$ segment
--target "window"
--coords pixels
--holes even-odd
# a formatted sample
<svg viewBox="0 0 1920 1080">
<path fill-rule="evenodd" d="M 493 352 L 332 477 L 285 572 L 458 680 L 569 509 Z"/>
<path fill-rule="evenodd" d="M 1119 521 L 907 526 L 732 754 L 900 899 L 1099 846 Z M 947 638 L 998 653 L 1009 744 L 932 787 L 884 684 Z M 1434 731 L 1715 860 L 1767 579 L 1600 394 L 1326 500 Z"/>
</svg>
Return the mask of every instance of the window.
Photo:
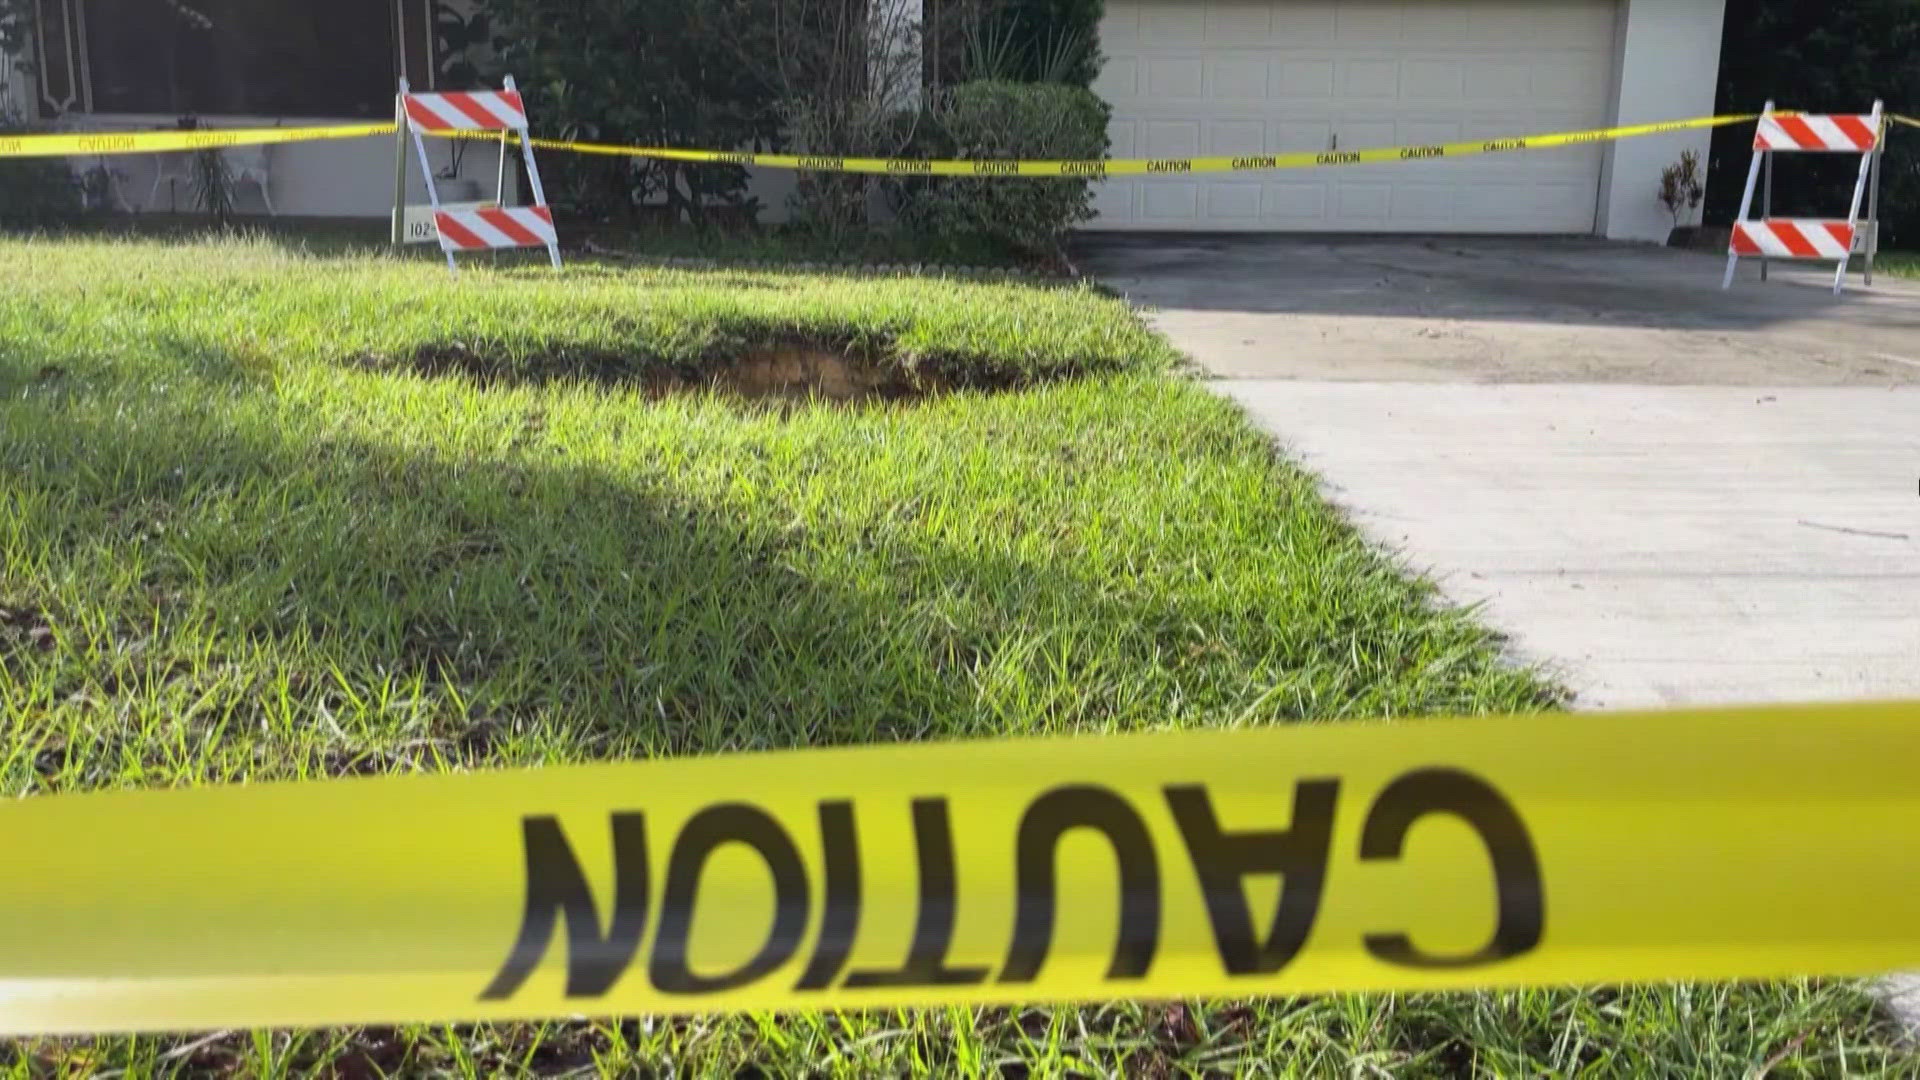
<svg viewBox="0 0 1920 1080">
<path fill-rule="evenodd" d="M 417 0 L 150 0 L 65 0 L 64 7 L 79 9 L 90 111 L 178 115 L 298 117 L 382 117 L 391 115 L 395 80 L 395 7 L 405 6 L 411 31 L 424 4 Z"/>
</svg>

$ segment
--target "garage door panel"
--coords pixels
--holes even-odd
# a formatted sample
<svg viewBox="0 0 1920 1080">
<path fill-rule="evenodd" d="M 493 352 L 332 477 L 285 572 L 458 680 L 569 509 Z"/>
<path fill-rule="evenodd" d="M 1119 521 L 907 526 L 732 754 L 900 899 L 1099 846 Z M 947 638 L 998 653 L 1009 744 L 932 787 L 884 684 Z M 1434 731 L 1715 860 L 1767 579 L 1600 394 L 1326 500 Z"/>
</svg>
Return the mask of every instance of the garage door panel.
<svg viewBox="0 0 1920 1080">
<path fill-rule="evenodd" d="M 1335 125 L 1340 137 L 1340 148 L 1352 150 L 1366 148 L 1404 145 L 1401 137 L 1399 121 L 1391 117 L 1371 117 L 1348 114 L 1335 117 Z"/>
<path fill-rule="evenodd" d="M 1214 121 L 1207 126 L 1207 144 L 1204 153 L 1209 156 L 1246 156 L 1267 153 L 1267 122 L 1257 119 L 1242 120 Z"/>
<path fill-rule="evenodd" d="M 1402 41 L 1426 45 L 1473 47 L 1483 44 L 1474 35 L 1472 27 L 1456 5 L 1443 2 L 1416 3 L 1407 8 L 1401 22 Z"/>
<path fill-rule="evenodd" d="M 1179 101 L 1198 101 L 1204 98 L 1204 80 L 1205 60 L 1199 56 L 1171 56 L 1147 60 L 1145 67 L 1144 93 L 1146 97 L 1164 102 Z"/>
<path fill-rule="evenodd" d="M 1116 106 L 1123 106 L 1139 98 L 1137 83 L 1139 61 L 1132 56 L 1108 57 L 1092 88 L 1101 98 Z"/>
<path fill-rule="evenodd" d="M 1465 62 L 1458 58 L 1410 59 L 1402 62 L 1399 84 L 1402 99 L 1425 102 L 1455 102 L 1465 97 Z"/>
<path fill-rule="evenodd" d="M 1327 185 L 1317 181 L 1302 181 L 1298 182 L 1276 181 L 1262 184 L 1262 219 L 1267 223 L 1300 227 L 1310 227 L 1325 222 L 1327 215 Z"/>
<path fill-rule="evenodd" d="M 1222 103 L 1236 102 L 1259 103 L 1267 101 L 1269 61 L 1261 55 L 1221 57 L 1209 60 L 1207 66 L 1207 96 L 1210 101 Z"/>
<path fill-rule="evenodd" d="M 1204 5 L 1204 37 L 1207 44 L 1234 47 L 1261 45 L 1270 41 L 1272 32 L 1272 9 L 1268 3 L 1227 3 L 1211 2 Z"/>
<path fill-rule="evenodd" d="M 1335 5 L 1335 43 L 1371 47 L 1386 42 L 1397 42 L 1400 38 L 1402 10 L 1406 5 L 1395 0 L 1349 0 Z"/>
<path fill-rule="evenodd" d="M 1570 53 L 1551 53 L 1535 58 L 1530 89 L 1533 99 L 1544 105 L 1577 105 L 1589 100 L 1595 86 L 1605 86 L 1610 76 L 1611 62 L 1609 57 Z"/>
<path fill-rule="evenodd" d="M 1532 186 L 1527 184 L 1505 183 L 1482 183 L 1471 186 L 1462 192 L 1458 205 L 1461 222 L 1489 228 L 1514 216 L 1517 208 L 1526 207 L 1531 214 Z"/>
<path fill-rule="evenodd" d="M 1386 183 L 1373 183 L 1345 182 L 1334 189 L 1334 224 L 1348 226 L 1378 226 L 1386 223 L 1391 205 L 1391 186 Z"/>
<path fill-rule="evenodd" d="M 1197 46 L 1205 44 L 1204 21 L 1193 5 L 1179 0 L 1159 0 L 1142 6 L 1137 23 L 1140 42 L 1149 47 L 1182 46 Z"/>
<path fill-rule="evenodd" d="M 1110 0 L 1100 43 L 1109 61 L 1096 87 L 1114 105 L 1113 154 L 1132 157 L 1239 156 L 1347 150 L 1487 139 L 1602 126 L 1606 121 L 1617 0 Z M 1593 230 L 1603 146 L 1595 145 L 1550 151 L 1340 167 L 1258 177 L 1222 173 L 1101 184 L 1096 228 L 1505 230 L 1584 233 Z"/>
<path fill-rule="evenodd" d="M 1273 153 L 1318 152 L 1327 148 L 1331 140 L 1332 124 L 1328 119 L 1282 119 L 1269 122 L 1267 151 Z"/>
<path fill-rule="evenodd" d="M 1197 119 L 1152 120 L 1141 126 L 1139 156 L 1154 158 L 1188 157 L 1201 155 L 1200 134 L 1203 122 Z"/>
<path fill-rule="evenodd" d="M 1301 47 L 1334 44 L 1336 37 L 1336 3 L 1307 1 L 1296 3 L 1276 3 L 1270 5 L 1273 40 Z"/>
<path fill-rule="evenodd" d="M 1143 217 L 1163 227 L 1190 227 L 1198 222 L 1199 184 L 1188 181 L 1166 181 L 1141 185 Z"/>
<path fill-rule="evenodd" d="M 1417 229 L 1430 222 L 1457 222 L 1455 204 L 1459 188 L 1451 184 L 1417 184 L 1401 183 L 1393 186 L 1390 191 L 1389 208 L 1389 220 L 1393 225 Z"/>
<path fill-rule="evenodd" d="M 1397 99 L 1399 95 L 1400 60 L 1391 56 L 1352 57 L 1338 62 L 1339 77 L 1336 88 L 1340 96 L 1346 100 Z"/>
<path fill-rule="evenodd" d="M 1597 37 L 1611 37 L 1616 15 L 1610 6 L 1590 4 L 1568 3 L 1527 8 L 1524 21 L 1529 24 L 1531 39 L 1538 45 L 1586 48 Z"/>
<path fill-rule="evenodd" d="M 1131 180 L 1094 185 L 1092 207 L 1098 220 L 1109 221 L 1113 220 L 1132 221 L 1138 219 L 1139 215 L 1136 203 L 1136 198 L 1140 184 Z"/>
<path fill-rule="evenodd" d="M 1237 221 L 1250 226 L 1257 224 L 1261 213 L 1261 186 L 1256 182 L 1207 184 L 1203 189 L 1206 206 L 1206 215 L 1210 220 L 1225 221 Z"/>
<path fill-rule="evenodd" d="M 1286 56 L 1269 62 L 1269 97 L 1279 101 L 1302 100 L 1328 100 L 1335 95 L 1336 61 L 1330 56 Z"/>
<path fill-rule="evenodd" d="M 1463 97 L 1471 102 L 1526 100 L 1532 93 L 1534 62 L 1526 58 L 1507 59 L 1488 57 L 1464 64 L 1462 69 Z"/>
<path fill-rule="evenodd" d="M 1435 120 L 1407 119 L 1397 123 L 1393 144 L 1402 146 L 1438 144 L 1461 141 L 1463 137 L 1460 123 L 1457 119 Z M 1396 164 L 1396 168 L 1410 167 Z M 1449 165 L 1454 162 L 1442 162 Z"/>
</svg>

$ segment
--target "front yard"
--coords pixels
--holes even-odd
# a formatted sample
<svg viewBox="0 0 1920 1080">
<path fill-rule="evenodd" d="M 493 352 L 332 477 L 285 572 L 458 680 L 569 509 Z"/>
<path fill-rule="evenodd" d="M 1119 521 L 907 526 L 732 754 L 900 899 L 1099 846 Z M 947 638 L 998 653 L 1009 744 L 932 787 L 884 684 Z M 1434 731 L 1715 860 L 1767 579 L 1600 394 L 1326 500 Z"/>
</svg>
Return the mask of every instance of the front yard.
<svg viewBox="0 0 1920 1080">
<path fill-rule="evenodd" d="M 0 244 L 0 688 L 0 793 L 15 797 L 102 788 L 501 766 L 857 742 L 1318 721 L 1552 708 L 1553 688 L 1500 662 L 1497 640 L 1370 550 L 1230 406 L 1174 373 L 1175 356 L 1121 303 L 1093 289 L 911 276 L 824 277 L 804 273 L 468 267 L 455 285 L 440 266 L 259 239 L 181 242 L 34 239 Z M 1861 987 L 1808 982 L 1541 992 L 705 1018 L 17 1043 L 0 1049 L 12 1076 L 88 1071 L 495 1075 L 633 1071 L 784 1075 L 1264 1072 L 1304 1075 L 1825 1075 L 1919 1070 Z M 813 401 L 780 383 L 801 375 L 853 401 Z"/>
</svg>

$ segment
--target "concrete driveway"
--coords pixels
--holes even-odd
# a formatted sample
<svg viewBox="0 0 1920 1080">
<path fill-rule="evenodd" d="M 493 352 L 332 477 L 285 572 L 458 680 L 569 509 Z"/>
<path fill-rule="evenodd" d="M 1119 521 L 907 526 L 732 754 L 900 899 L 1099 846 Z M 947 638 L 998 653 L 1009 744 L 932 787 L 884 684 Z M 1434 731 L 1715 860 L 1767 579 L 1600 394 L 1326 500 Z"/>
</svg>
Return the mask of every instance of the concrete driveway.
<svg viewBox="0 0 1920 1080">
<path fill-rule="evenodd" d="M 1920 287 L 1883 281 L 1834 299 L 1822 275 L 1793 269 L 1762 285 L 1749 268 L 1731 293 L 1718 290 L 1722 260 L 1706 255 L 1576 240 L 1183 238 L 1091 238 L 1080 253 L 1086 267 L 1155 312 L 1154 321 L 1324 482 L 1361 528 L 1510 635 L 1516 655 L 1556 671 L 1584 707 L 1920 696 Z"/>
</svg>

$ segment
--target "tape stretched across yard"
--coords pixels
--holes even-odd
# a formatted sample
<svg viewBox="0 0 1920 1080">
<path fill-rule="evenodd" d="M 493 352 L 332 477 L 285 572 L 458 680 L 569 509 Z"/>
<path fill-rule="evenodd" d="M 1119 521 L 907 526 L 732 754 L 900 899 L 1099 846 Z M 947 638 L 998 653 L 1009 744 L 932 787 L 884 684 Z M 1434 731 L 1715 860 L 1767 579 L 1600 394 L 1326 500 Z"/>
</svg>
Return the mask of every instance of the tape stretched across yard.
<svg viewBox="0 0 1920 1080">
<path fill-rule="evenodd" d="M 536 149 L 690 162 L 750 165 L 785 169 L 879 174 L 996 177 L 1077 177 L 1096 178 L 1230 172 L 1250 172 L 1387 163 L 1561 148 L 1634 137 L 1721 126 L 1755 120 L 1757 113 L 1703 117 L 1618 127 L 1445 143 L 1333 151 L 1158 159 L 1095 159 L 1060 161 L 993 159 L 900 159 L 721 152 L 705 150 L 642 147 L 537 138 L 532 141 Z M 475 137 L 473 132 L 433 132 L 446 137 Z M 1776 111 L 1774 117 L 1799 114 Z"/>
<path fill-rule="evenodd" d="M 0 1030 L 7 1034 L 1017 1001 L 1170 997 L 1859 973 L 1920 964 L 1920 783 L 1920 704 L 1404 722 L 770 753 L 521 771 L 27 798 L 0 805 Z"/>
<path fill-rule="evenodd" d="M 1755 119 L 1755 114 L 1704 117 L 1583 131 L 1518 136 L 1440 144 L 1286 154 L 1156 159 L 1095 159 L 1071 161 L 889 159 L 811 155 L 761 154 L 635 146 L 535 138 L 533 145 L 542 150 L 806 170 L 902 175 L 1001 177 L 1106 177 L 1266 171 L 1426 160 L 1567 147 L 1670 132 L 1716 127 Z M 324 127 L 41 134 L 0 137 L 0 158 L 149 153 L 392 134 L 391 122 Z M 424 131 L 440 137 L 499 138 L 491 131 Z"/>
<path fill-rule="evenodd" d="M 31 134 L 0 136 L 0 158 L 115 155 L 172 152 L 362 137 L 393 134 L 392 122 L 380 123 L 282 128 L 218 128 L 185 130 Z"/>
</svg>

